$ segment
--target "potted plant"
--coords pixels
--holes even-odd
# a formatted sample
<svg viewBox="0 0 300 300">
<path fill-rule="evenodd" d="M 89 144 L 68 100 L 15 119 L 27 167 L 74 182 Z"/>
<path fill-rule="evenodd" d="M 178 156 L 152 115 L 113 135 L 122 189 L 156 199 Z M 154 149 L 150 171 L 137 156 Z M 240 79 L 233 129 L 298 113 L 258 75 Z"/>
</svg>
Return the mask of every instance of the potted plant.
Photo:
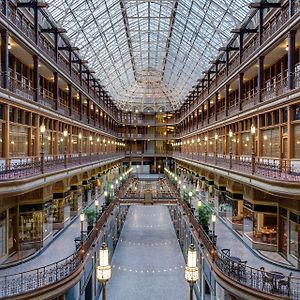
<svg viewBox="0 0 300 300">
<path fill-rule="evenodd" d="M 210 218 L 212 213 L 212 209 L 208 206 L 206 205 L 202 205 L 198 207 L 198 222 L 203 228 L 206 233 L 210 232 L 209 231 Z"/>
<path fill-rule="evenodd" d="M 89 235 L 89 232 L 93 229 L 94 223 L 96 219 L 96 210 L 93 208 L 87 208 L 84 212 L 86 218 L 87 224 L 87 226 L 88 224 L 87 229 Z"/>
</svg>

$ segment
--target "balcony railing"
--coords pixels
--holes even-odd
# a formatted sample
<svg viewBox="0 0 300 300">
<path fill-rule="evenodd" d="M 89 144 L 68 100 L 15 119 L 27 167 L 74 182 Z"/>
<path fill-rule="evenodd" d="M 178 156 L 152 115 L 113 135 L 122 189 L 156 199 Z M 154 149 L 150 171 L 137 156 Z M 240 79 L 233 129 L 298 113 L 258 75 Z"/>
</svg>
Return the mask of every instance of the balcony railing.
<svg viewBox="0 0 300 300">
<path fill-rule="evenodd" d="M 271 272 L 249 266 L 245 263 L 237 263 L 232 261 L 229 256 L 225 255 L 221 252 L 218 252 L 216 247 L 202 227 L 198 222 L 192 211 L 185 201 L 181 200 L 178 192 L 177 191 L 179 206 L 177 207 L 178 213 L 172 213 L 173 207 L 170 207 L 171 216 L 175 227 L 179 225 L 184 226 L 182 222 L 177 222 L 178 215 L 185 216 L 186 221 L 192 226 L 187 226 L 183 227 L 189 229 L 191 234 L 188 237 L 192 236 L 194 244 L 202 244 L 206 250 L 210 258 L 208 262 L 212 266 L 212 270 L 214 265 L 226 276 L 240 285 L 254 290 L 258 293 L 263 293 L 279 297 L 296 300 L 300 300 L 300 278 L 289 275 L 285 275 L 283 274 L 281 279 L 282 285 L 277 284 L 274 278 L 272 281 Z M 266 278 L 271 278 L 270 282 L 266 282 Z M 175 193 L 176 189 L 173 185 L 173 192 Z M 177 232 L 181 232 L 181 230 L 177 230 Z"/>
<path fill-rule="evenodd" d="M 86 156 L 81 156 L 80 154 L 75 156 L 69 156 L 65 155 L 59 156 L 49 156 L 44 159 L 44 164 L 41 157 L 27 161 L 15 162 L 10 160 L 8 164 L 2 163 L 0 166 L 0 181 L 4 181 L 20 179 L 26 178 L 30 177 L 62 170 L 69 168 L 87 164 L 100 161 L 114 159 L 123 158 L 125 154 L 119 153 L 108 153 L 104 154 L 94 154 Z"/>
<path fill-rule="evenodd" d="M 98 238 L 101 229 L 107 222 L 109 218 L 117 207 L 119 194 L 127 190 L 130 183 L 129 179 L 120 190 L 115 195 L 114 199 L 107 208 L 97 220 L 94 227 L 83 242 L 82 249 L 79 248 L 75 253 L 62 260 L 42 267 L 12 275 L 0 276 L 0 298 L 12 298 L 15 296 L 31 292 L 37 289 L 40 289 L 57 283 L 70 276 L 78 269 L 80 265 L 84 263 L 84 259 L 94 242 Z M 121 217 L 118 223 L 121 228 L 125 218 Z M 118 215 L 123 212 L 117 211 Z M 126 209 L 123 213 L 126 214 Z"/>
<path fill-rule="evenodd" d="M 257 176 L 266 178 L 292 182 L 296 182 L 300 180 L 300 161 L 295 160 L 281 159 L 271 159 L 259 157 L 236 156 L 224 155 L 212 155 L 200 153 L 186 153 L 174 152 L 173 157 L 178 158 L 188 159 L 203 163 L 210 165 L 219 167 L 223 169 L 236 171 L 247 175 L 251 174 Z"/>
</svg>

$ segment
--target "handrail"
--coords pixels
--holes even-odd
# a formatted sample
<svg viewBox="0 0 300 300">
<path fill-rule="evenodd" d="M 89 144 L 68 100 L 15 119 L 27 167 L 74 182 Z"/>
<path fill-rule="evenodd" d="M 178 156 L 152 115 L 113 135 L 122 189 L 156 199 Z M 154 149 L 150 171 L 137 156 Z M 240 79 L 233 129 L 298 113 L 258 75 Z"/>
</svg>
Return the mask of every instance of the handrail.
<svg viewBox="0 0 300 300">
<path fill-rule="evenodd" d="M 3 276 L 0 277 L 0 298 L 9 297 L 24 293 L 50 285 L 62 280 L 69 276 L 79 267 L 80 263 L 80 257 L 77 251 L 66 258 L 48 265 L 38 268 L 16 274 Z"/>
<path fill-rule="evenodd" d="M 127 189 L 130 183 L 130 178 L 115 195 L 113 200 L 98 219 L 95 225 L 83 243 L 83 249 L 79 249 L 66 258 L 42 267 L 15 274 L 0 276 L 0 298 L 9 297 L 27 293 L 37 289 L 52 285 L 66 278 L 76 271 L 80 265 L 84 263 L 84 258 L 88 252 L 96 238 L 99 236 L 100 230 L 107 221 L 110 215 L 119 202 L 119 196 L 123 191 Z"/>
<path fill-rule="evenodd" d="M 215 266 L 227 277 L 241 285 L 252 289 L 258 292 L 264 293 L 280 297 L 284 297 L 289 299 L 298 300 L 300 299 L 300 277 L 294 277 L 286 274 L 282 274 L 282 287 L 274 278 L 267 282 L 267 278 L 272 278 L 272 273 L 263 269 L 259 269 L 249 266 L 245 262 L 235 263 L 228 255 L 224 255 L 222 252 L 218 252 L 212 241 L 211 241 L 201 225 L 197 221 L 191 210 L 186 203 L 181 198 L 177 198 L 187 217 L 187 220 L 192 226 L 195 231 L 193 231 L 194 235 L 207 250 L 211 259 L 209 262 L 211 266 Z M 189 227 L 190 230 L 193 230 Z"/>
<path fill-rule="evenodd" d="M 174 158 L 182 158 L 192 160 L 210 165 L 216 166 L 222 168 L 226 168 L 227 172 L 229 170 L 237 171 L 242 173 L 251 174 L 255 176 L 264 177 L 278 180 L 282 181 L 295 182 L 300 180 L 300 163 L 298 166 L 293 160 L 285 159 L 268 159 L 260 157 L 255 157 L 253 161 L 252 161 L 251 157 L 247 158 L 246 157 L 236 156 L 231 158 L 226 155 L 216 156 L 204 155 L 201 153 L 196 153 L 190 154 L 186 153 L 174 152 L 173 155 Z"/>
<path fill-rule="evenodd" d="M 13 162 L 7 165 L 0 165 L 0 181 L 4 181 L 20 179 L 27 178 L 31 176 L 35 176 L 65 169 L 72 167 L 79 166 L 83 164 L 112 159 L 122 158 L 124 155 L 121 153 L 112 153 L 110 154 L 96 154 L 88 156 L 78 156 L 68 157 L 65 155 L 62 157 L 54 157 L 50 158 L 48 156 L 44 161 L 44 168 L 42 168 L 42 164 L 41 160 L 25 162 L 19 162 L 15 163 Z"/>
</svg>

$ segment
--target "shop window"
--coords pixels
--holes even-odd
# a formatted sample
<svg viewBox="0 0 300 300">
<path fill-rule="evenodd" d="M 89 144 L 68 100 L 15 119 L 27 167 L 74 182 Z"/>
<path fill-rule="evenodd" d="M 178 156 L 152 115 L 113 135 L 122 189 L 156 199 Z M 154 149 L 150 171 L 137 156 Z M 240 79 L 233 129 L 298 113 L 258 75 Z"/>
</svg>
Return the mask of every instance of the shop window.
<svg viewBox="0 0 300 300">
<path fill-rule="evenodd" d="M 295 107 L 294 105 L 294 120 L 300 120 L 300 105 L 296 105 Z"/>
<path fill-rule="evenodd" d="M 288 108 L 286 107 L 282 109 L 282 111 L 283 123 L 286 123 L 288 119 Z"/>
<path fill-rule="evenodd" d="M 17 111 L 17 119 L 18 117 L 17 123 L 21 124 L 22 122 L 22 112 L 19 108 Z"/>
<path fill-rule="evenodd" d="M 9 118 L 10 122 L 14 122 L 14 108 L 10 106 L 9 109 Z"/>
<path fill-rule="evenodd" d="M 9 148 L 10 152 L 10 156 L 15 157 L 27 156 L 28 140 L 28 135 L 27 128 L 22 126 L 11 125 L 10 128 L 10 143 Z"/>
<path fill-rule="evenodd" d="M 267 123 L 268 121 L 267 125 L 270 126 L 272 125 L 272 114 L 270 111 L 267 115 Z"/>
<path fill-rule="evenodd" d="M 279 112 L 277 109 L 274 113 L 274 121 L 275 125 L 279 124 Z"/>
<path fill-rule="evenodd" d="M 279 128 L 272 128 L 274 129 L 270 129 L 262 131 L 263 136 L 262 141 L 262 152 L 263 156 L 268 157 L 279 157 Z"/>
<path fill-rule="evenodd" d="M 3 119 L 3 104 L 0 104 L 0 119 Z"/>
<path fill-rule="evenodd" d="M 24 120 L 26 125 L 29 125 L 29 121 L 30 113 L 29 112 L 25 112 L 25 116 Z"/>
<path fill-rule="evenodd" d="M 298 125 L 294 125 L 294 138 L 295 142 L 293 143 L 294 151 L 294 158 L 300 158 L 300 124 L 296 124 Z"/>
<path fill-rule="evenodd" d="M 265 127 L 265 115 L 264 114 L 260 116 L 261 127 Z"/>
</svg>

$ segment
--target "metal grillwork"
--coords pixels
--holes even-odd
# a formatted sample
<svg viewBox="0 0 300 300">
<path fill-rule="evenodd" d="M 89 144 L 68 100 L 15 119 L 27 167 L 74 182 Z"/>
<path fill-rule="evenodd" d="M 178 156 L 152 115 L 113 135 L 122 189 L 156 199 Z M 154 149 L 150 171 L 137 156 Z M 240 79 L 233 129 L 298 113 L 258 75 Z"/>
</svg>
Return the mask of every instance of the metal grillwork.
<svg viewBox="0 0 300 300">
<path fill-rule="evenodd" d="M 91 69 L 95 70 L 102 83 L 110 93 L 120 108 L 124 109 L 148 111 L 174 110 L 180 107 L 188 93 L 207 67 L 210 61 L 217 56 L 219 48 L 227 42 L 231 36 L 230 31 L 244 20 L 249 10 L 248 5 L 251 1 L 233 1 L 229 0 L 219 1 L 165 0 L 143 1 L 131 0 L 109 0 L 93 1 L 49 0 L 49 10 L 60 26 L 68 30 L 67 34 L 73 44 L 81 49 L 81 55 L 88 60 Z"/>
<path fill-rule="evenodd" d="M 7 165 L 0 165 L 0 181 L 12 180 L 26 178 L 31 176 L 35 176 L 40 175 L 44 173 L 50 173 L 56 171 L 62 170 L 68 168 L 79 166 L 79 165 L 94 162 L 99 162 L 105 160 L 110 160 L 124 157 L 123 154 L 112 154 L 96 154 L 84 156 L 79 155 L 68 157 L 66 155 L 62 155 L 59 157 L 47 157 L 44 162 L 44 166 L 42 169 L 42 163 L 40 158 L 36 158 L 36 162 L 33 157 L 33 159 L 27 159 L 16 162 L 12 161 L 8 161 Z"/>
</svg>

